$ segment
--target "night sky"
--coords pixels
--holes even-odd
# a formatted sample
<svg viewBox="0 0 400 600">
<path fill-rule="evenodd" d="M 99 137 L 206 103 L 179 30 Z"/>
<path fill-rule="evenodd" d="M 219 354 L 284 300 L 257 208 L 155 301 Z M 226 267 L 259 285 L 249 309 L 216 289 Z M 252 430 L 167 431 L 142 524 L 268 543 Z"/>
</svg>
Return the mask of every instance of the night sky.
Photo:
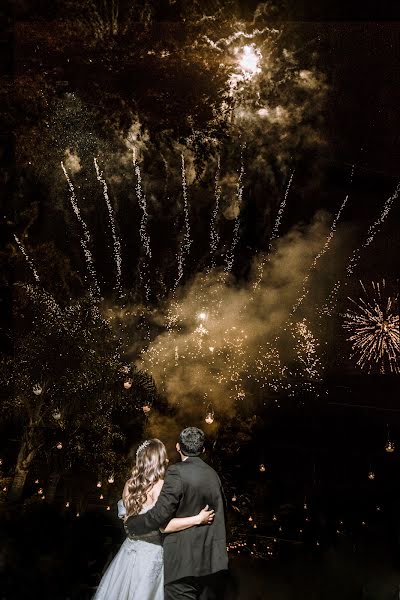
<svg viewBox="0 0 400 600">
<path fill-rule="evenodd" d="M 233 541 L 249 533 L 248 515 L 256 515 L 263 536 L 281 536 L 271 517 L 277 513 L 288 537 L 297 538 L 306 503 L 311 506 L 305 544 L 331 544 L 341 518 L 347 522 L 340 534 L 351 538 L 382 509 L 386 523 L 373 531 L 398 531 L 398 450 L 400 446 L 398 285 L 400 245 L 399 181 L 400 27 L 394 2 L 290 1 L 286 2 L 160 1 L 118 2 L 119 14 L 113 17 L 112 2 L 17 1 L 2 8 L 1 162 L 2 300 L 1 322 L 3 408 L 0 420 L 4 506 L 32 420 L 40 433 L 40 449 L 28 466 L 21 504 L 38 497 L 36 478 L 45 489 L 51 472 L 61 474 L 53 503 L 102 510 L 92 478 L 111 471 L 123 483 L 135 444 L 150 436 L 162 438 L 171 454 L 180 428 L 190 424 L 203 427 L 209 439 L 207 459 L 222 472 L 227 493 L 242 509 L 232 509 Z M 355 317 L 367 314 L 381 334 L 373 353 L 358 352 L 349 338 L 357 333 Z M 43 408 L 36 410 L 31 387 L 39 382 L 43 388 Z M 108 489 L 107 503 L 117 502 L 119 491 Z M 122 386 L 128 375 L 135 384 L 125 393 Z M 63 450 L 57 454 L 53 445 L 62 439 Z M 391 440 L 396 452 L 386 451 Z"/>
</svg>

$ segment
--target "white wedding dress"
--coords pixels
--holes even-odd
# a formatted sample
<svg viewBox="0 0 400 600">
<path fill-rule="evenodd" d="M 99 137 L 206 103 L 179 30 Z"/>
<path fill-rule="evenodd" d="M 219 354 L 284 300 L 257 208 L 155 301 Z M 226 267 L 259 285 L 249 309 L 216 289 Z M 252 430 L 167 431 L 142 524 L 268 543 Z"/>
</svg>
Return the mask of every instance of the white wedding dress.
<svg viewBox="0 0 400 600">
<path fill-rule="evenodd" d="M 128 536 L 107 569 L 98 587 L 93 600 L 164 600 L 163 551 L 160 531 L 157 530 L 141 536 Z M 121 499 L 118 503 L 118 515 L 122 518 L 126 513 Z M 139 514 L 143 514 L 153 507 L 155 503 L 141 510 Z"/>
</svg>

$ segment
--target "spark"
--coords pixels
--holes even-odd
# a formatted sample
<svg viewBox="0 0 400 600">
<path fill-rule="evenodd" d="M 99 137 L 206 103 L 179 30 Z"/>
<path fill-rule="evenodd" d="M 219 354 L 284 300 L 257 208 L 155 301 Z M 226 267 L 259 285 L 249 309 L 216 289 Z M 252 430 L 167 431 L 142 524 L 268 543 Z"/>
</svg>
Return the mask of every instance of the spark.
<svg viewBox="0 0 400 600">
<path fill-rule="evenodd" d="M 181 158 L 182 189 L 184 204 L 184 233 L 178 257 L 178 275 L 174 285 L 174 291 L 175 291 L 183 276 L 184 272 L 184 266 L 186 261 L 186 257 L 188 256 L 192 242 L 190 235 L 189 207 L 188 203 L 187 184 L 186 180 L 185 163 L 184 155 L 182 153 Z"/>
<path fill-rule="evenodd" d="M 297 336 L 295 347 L 298 358 L 303 367 L 308 379 L 313 380 L 320 380 L 321 376 L 321 366 L 319 357 L 317 351 L 319 344 L 309 327 L 306 318 L 296 323 L 294 329 L 294 336 Z"/>
<path fill-rule="evenodd" d="M 108 211 L 112 235 L 113 240 L 114 252 L 114 256 L 116 267 L 116 290 L 120 297 L 122 296 L 121 281 L 121 265 L 122 261 L 121 256 L 121 245 L 116 233 L 115 219 L 114 218 L 113 209 L 109 197 L 107 184 L 104 178 L 103 179 L 103 174 L 100 170 L 96 158 L 94 158 L 94 163 L 97 177 L 98 181 L 102 184 L 103 188 L 103 193 L 106 203 Z"/>
<path fill-rule="evenodd" d="M 228 251 L 226 255 L 226 261 L 225 272 L 228 273 L 231 271 L 234 263 L 235 254 L 235 250 L 239 240 L 240 216 L 240 210 L 242 205 L 243 195 L 243 188 L 244 190 L 243 182 L 244 172 L 243 155 L 242 153 L 241 162 L 241 167 L 238 181 L 237 186 L 237 194 L 238 214 L 235 221 L 233 232 L 233 236 L 231 246 Z"/>
<path fill-rule="evenodd" d="M 29 265 L 32 271 L 32 273 L 37 283 L 40 283 L 40 279 L 33 262 L 28 255 L 24 246 L 17 236 L 18 235 L 14 234 L 14 238 L 21 252 L 25 258 Z"/>
<path fill-rule="evenodd" d="M 349 298 L 355 308 L 346 312 L 344 316 L 344 328 L 353 334 L 347 339 L 352 342 L 353 356 L 357 358 L 356 364 L 370 372 L 375 367 L 379 368 L 380 372 L 385 373 L 388 365 L 390 371 L 394 373 L 400 373 L 399 357 L 400 346 L 398 303 L 398 295 L 392 296 L 386 294 L 386 285 L 384 279 L 381 284 L 372 282 L 372 295 L 370 299 L 364 284 L 360 281 L 364 296 L 357 301 Z"/>
<path fill-rule="evenodd" d="M 62 161 L 61 162 L 61 166 L 67 181 L 71 194 L 70 199 L 71 205 L 78 221 L 82 227 L 83 235 L 80 239 L 81 246 L 83 250 L 85 257 L 88 270 L 91 276 L 94 287 L 94 291 L 97 296 L 100 296 L 100 288 L 98 282 L 92 254 L 89 247 L 91 240 L 89 230 L 86 223 L 81 215 L 76 196 L 73 184 Z"/>
<path fill-rule="evenodd" d="M 215 203 L 211 218 L 210 229 L 210 243 L 211 265 L 211 269 L 215 268 L 215 257 L 220 238 L 219 234 L 217 230 L 216 226 L 219 210 L 219 206 L 221 195 L 221 187 L 219 183 L 220 173 L 220 157 L 218 154 L 217 165 L 217 171 L 215 177 Z"/>
<path fill-rule="evenodd" d="M 133 163 L 137 181 L 135 189 L 139 205 L 142 211 L 142 215 L 139 232 L 142 245 L 145 255 L 140 270 L 140 276 L 144 284 L 146 299 L 149 303 L 150 295 L 150 286 L 148 272 L 148 264 L 147 260 L 151 260 L 151 255 L 150 236 L 147 229 L 148 221 L 147 203 L 145 195 L 143 191 L 141 174 L 139 165 L 136 158 L 136 150 L 134 147 L 133 152 Z"/>
<path fill-rule="evenodd" d="M 294 176 L 295 170 L 293 170 L 289 178 L 288 184 L 285 191 L 284 197 L 280 204 L 270 239 L 267 254 L 258 264 L 258 272 L 256 280 L 253 284 L 253 289 L 256 290 L 259 286 L 262 280 L 264 269 L 266 265 L 270 259 L 273 242 L 279 235 L 279 230 L 282 218 L 287 202 L 287 200 Z"/>
<path fill-rule="evenodd" d="M 388 216 L 393 204 L 398 197 L 400 192 L 400 182 L 394 192 L 385 202 L 379 217 L 371 224 L 367 232 L 367 237 L 363 244 L 354 250 L 349 260 L 346 270 L 346 274 L 347 278 L 353 274 L 359 262 L 362 250 L 368 247 L 374 240 L 376 235 Z M 337 297 L 342 284 L 342 280 L 338 280 L 331 291 L 327 300 L 321 309 L 321 313 L 331 316 Z M 347 286 L 347 281 L 345 281 L 343 285 Z"/>
<path fill-rule="evenodd" d="M 335 217 L 333 222 L 329 233 L 323 247 L 320 251 L 315 257 L 312 263 L 308 274 L 304 278 L 302 285 L 302 293 L 295 303 L 290 313 L 289 318 L 293 316 L 293 315 L 305 299 L 309 292 L 309 288 L 307 287 L 309 280 L 311 271 L 313 271 L 316 267 L 317 263 L 320 259 L 327 251 L 333 238 L 336 231 L 338 221 L 339 221 L 342 212 L 348 200 L 349 196 L 347 194 L 341 205 L 338 212 Z"/>
</svg>

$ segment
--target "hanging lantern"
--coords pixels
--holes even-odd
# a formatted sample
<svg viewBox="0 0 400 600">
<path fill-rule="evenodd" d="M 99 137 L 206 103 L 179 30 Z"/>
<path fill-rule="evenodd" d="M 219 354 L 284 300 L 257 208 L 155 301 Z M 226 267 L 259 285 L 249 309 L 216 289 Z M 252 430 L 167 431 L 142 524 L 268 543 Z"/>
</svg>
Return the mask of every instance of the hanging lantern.
<svg viewBox="0 0 400 600">
<path fill-rule="evenodd" d="M 110 511 L 110 506 L 107 506 L 106 509 L 108 511 Z"/>
<path fill-rule="evenodd" d="M 208 412 L 207 414 L 206 412 L 205 422 L 208 424 L 212 424 L 214 421 L 214 413 L 212 412 Z"/>
<path fill-rule="evenodd" d="M 142 407 L 142 409 L 145 415 L 149 414 L 149 413 L 151 410 L 151 406 L 147 403 L 145 403 Z"/>
<path fill-rule="evenodd" d="M 273 515 L 272 519 L 273 521 L 277 521 L 277 519 L 276 515 Z"/>
<path fill-rule="evenodd" d="M 249 522 L 252 522 L 253 520 L 252 516 L 251 515 L 248 519 Z"/>
<path fill-rule="evenodd" d="M 100 488 L 102 487 L 102 482 L 100 481 L 97 482 L 97 487 Z"/>
<path fill-rule="evenodd" d="M 60 441 L 59 441 L 56 446 L 57 449 L 60 450 L 63 448 L 62 442 Z"/>
<path fill-rule="evenodd" d="M 3 462 L 3 461 L 0 457 L 0 466 L 2 466 Z"/>
<path fill-rule="evenodd" d="M 114 483 L 114 475 L 110 475 L 108 479 L 108 483 L 110 483 L 110 484 Z"/>
<path fill-rule="evenodd" d="M 32 390 L 34 394 L 38 396 L 39 395 L 43 392 L 41 385 L 39 383 L 35 383 L 37 384 L 34 384 Z"/>
<path fill-rule="evenodd" d="M 37 495 L 42 495 L 43 493 L 43 488 L 39 488 L 37 492 L 39 494 Z"/>
<path fill-rule="evenodd" d="M 237 498 L 235 494 L 232 498 L 232 502 L 236 502 Z"/>
<path fill-rule="evenodd" d="M 61 414 L 60 410 L 58 409 L 57 409 L 53 411 L 52 415 L 54 419 L 58 421 L 59 420 L 60 420 L 62 415 Z"/>
<path fill-rule="evenodd" d="M 128 379 L 124 381 L 123 386 L 126 390 L 130 389 L 132 386 L 132 380 L 130 379 Z"/>
<path fill-rule="evenodd" d="M 70 504 L 68 500 L 65 505 L 66 508 L 69 508 Z"/>
<path fill-rule="evenodd" d="M 394 442 L 393 442 L 388 439 L 385 446 L 385 451 L 388 453 L 393 453 L 395 449 L 395 447 Z"/>
<path fill-rule="evenodd" d="M 99 498 L 101 500 L 105 499 L 104 498 L 103 494 L 101 494 Z"/>
<path fill-rule="evenodd" d="M 76 517 L 80 518 L 78 517 L 80 517 L 80 513 L 78 511 L 76 514 Z"/>
<path fill-rule="evenodd" d="M 371 480 L 374 480 L 375 478 L 375 473 L 372 471 L 371 470 L 368 474 L 368 478 Z"/>
<path fill-rule="evenodd" d="M 43 500 L 45 499 L 45 495 L 43 494 L 41 497 L 42 501 Z"/>
<path fill-rule="evenodd" d="M 260 464 L 259 467 L 259 471 L 261 472 L 265 472 L 266 470 L 266 468 L 264 464 Z"/>
<path fill-rule="evenodd" d="M 7 492 L 7 486 L 5 486 L 4 488 L 3 486 L 3 491 L 4 493 Z"/>
<path fill-rule="evenodd" d="M 39 479 L 36 479 L 34 483 L 37 484 L 39 484 Z"/>
</svg>

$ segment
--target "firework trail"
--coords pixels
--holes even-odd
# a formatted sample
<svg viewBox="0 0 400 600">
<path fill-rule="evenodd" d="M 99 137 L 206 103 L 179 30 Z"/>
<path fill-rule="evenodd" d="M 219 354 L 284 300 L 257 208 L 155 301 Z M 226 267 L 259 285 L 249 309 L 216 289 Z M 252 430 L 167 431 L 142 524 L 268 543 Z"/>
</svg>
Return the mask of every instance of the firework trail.
<svg viewBox="0 0 400 600">
<path fill-rule="evenodd" d="M 174 285 L 173 291 L 175 292 L 184 274 L 184 267 L 192 242 L 190 235 L 189 207 L 188 202 L 187 187 L 184 157 L 182 153 L 181 158 L 182 184 L 182 189 L 184 204 L 184 233 L 178 257 L 178 275 Z"/>
<path fill-rule="evenodd" d="M 116 229 L 113 211 L 109 197 L 107 183 L 103 177 L 103 173 L 100 170 L 96 158 L 94 158 L 94 162 L 97 178 L 103 187 L 103 193 L 106 203 L 108 211 L 114 247 L 114 256 L 116 267 L 116 281 L 115 288 L 120 297 L 122 297 L 121 278 L 122 273 L 121 272 L 121 245 L 116 233 Z"/>
<path fill-rule="evenodd" d="M 219 183 L 220 173 L 220 157 L 218 154 L 217 165 L 217 171 L 215 177 L 215 205 L 212 213 L 210 227 L 210 243 L 211 265 L 211 269 L 215 269 L 215 257 L 220 238 L 216 225 L 219 211 L 219 207 L 221 195 L 221 187 Z"/>
<path fill-rule="evenodd" d="M 24 246 L 17 236 L 18 235 L 14 234 L 14 238 L 21 252 L 25 258 L 31 269 L 35 280 L 38 284 L 40 281 L 38 274 L 36 270 L 33 262 L 28 255 L 26 251 Z"/>
<path fill-rule="evenodd" d="M 256 280 L 253 285 L 253 289 L 256 290 L 259 286 L 263 277 L 263 273 L 265 266 L 270 259 L 271 250 L 272 250 L 273 241 L 277 238 L 279 233 L 279 229 L 284 211 L 286 206 L 288 195 L 291 188 L 292 183 L 295 171 L 294 169 L 290 176 L 288 184 L 285 191 L 284 197 L 279 207 L 277 215 L 270 239 L 266 258 L 261 260 L 258 266 L 258 275 Z"/>
<path fill-rule="evenodd" d="M 385 366 L 388 365 L 391 372 L 400 373 L 399 357 L 400 353 L 400 339 L 398 305 L 398 296 L 385 296 L 385 279 L 381 284 L 372 282 L 373 296 L 370 300 L 364 284 L 360 281 L 365 297 L 360 298 L 358 302 L 349 298 L 355 308 L 345 313 L 344 328 L 353 334 L 347 339 L 352 342 L 353 353 L 351 357 L 357 357 L 356 364 L 370 373 L 374 366 L 378 366 L 381 373 L 385 373 Z"/>
<path fill-rule="evenodd" d="M 70 200 L 73 210 L 82 228 L 83 235 L 80 239 L 81 246 L 83 250 L 88 270 L 92 278 L 92 282 L 94 287 L 95 296 L 100 296 L 100 288 L 98 283 L 92 254 L 89 248 L 91 240 L 89 231 L 87 226 L 81 215 L 73 185 L 62 161 L 61 162 L 61 166 L 67 181 L 71 193 Z"/>
<path fill-rule="evenodd" d="M 142 181 L 140 169 L 136 157 L 136 149 L 133 149 L 133 163 L 137 181 L 135 188 L 137 199 L 142 212 L 142 216 L 139 230 L 142 247 L 144 251 L 143 263 L 140 269 L 140 277 L 143 283 L 145 289 L 146 301 L 149 302 L 150 296 L 150 281 L 148 263 L 152 256 L 150 242 L 150 236 L 147 231 L 148 217 L 146 196 L 145 195 L 142 186 Z"/>
<path fill-rule="evenodd" d="M 308 380 L 317 381 L 321 379 L 321 365 L 317 350 L 319 343 L 314 337 L 309 327 L 306 318 L 296 323 L 295 322 L 294 333 L 292 329 L 292 334 L 296 341 L 295 348 L 298 358 L 303 367 L 303 369 L 307 376 Z"/>
<path fill-rule="evenodd" d="M 340 218 L 342 212 L 345 207 L 349 197 L 347 194 L 340 207 L 338 212 L 335 217 L 333 222 L 329 233 L 323 247 L 320 251 L 315 257 L 312 263 L 308 273 L 305 277 L 302 284 L 302 293 L 295 303 L 290 313 L 289 318 L 291 318 L 305 299 L 309 292 L 308 284 L 311 272 L 315 269 L 317 263 L 320 259 L 327 251 L 333 238 L 336 231 L 337 225 Z"/>
<path fill-rule="evenodd" d="M 382 210 L 379 216 L 373 224 L 368 228 L 367 237 L 363 244 L 354 250 L 349 260 L 346 270 L 347 277 L 350 277 L 353 273 L 358 264 L 361 254 L 361 250 L 365 249 L 373 242 L 376 235 L 388 216 L 393 204 L 398 198 L 400 191 L 400 182 L 394 192 L 385 202 Z M 335 284 L 326 302 L 321 309 L 321 313 L 330 316 L 336 303 L 337 296 L 342 283 L 339 279 Z M 347 286 L 347 281 L 345 281 L 343 285 Z"/>
<path fill-rule="evenodd" d="M 233 232 L 233 236 L 231 245 L 230 249 L 226 252 L 226 265 L 224 269 L 225 273 L 230 273 L 232 269 L 234 261 L 236 247 L 238 243 L 239 239 L 240 217 L 240 210 L 242 205 L 243 195 L 243 188 L 244 190 L 243 182 L 244 172 L 243 155 L 242 153 L 241 162 L 241 167 L 238 181 L 237 186 L 237 194 L 238 214 L 235 220 Z"/>
</svg>

